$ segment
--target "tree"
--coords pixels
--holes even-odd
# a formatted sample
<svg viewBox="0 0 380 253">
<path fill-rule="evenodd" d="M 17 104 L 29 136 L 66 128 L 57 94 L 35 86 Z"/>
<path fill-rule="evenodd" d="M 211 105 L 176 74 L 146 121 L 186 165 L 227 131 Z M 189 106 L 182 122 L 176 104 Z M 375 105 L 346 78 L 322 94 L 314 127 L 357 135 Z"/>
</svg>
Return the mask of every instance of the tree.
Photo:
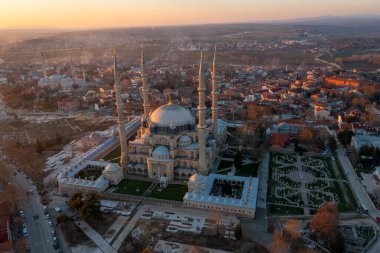
<svg viewBox="0 0 380 253">
<path fill-rule="evenodd" d="M 343 144 L 341 145 L 349 145 L 351 143 L 351 139 L 354 134 L 353 133 L 351 130 L 346 129 L 340 132 L 338 132 L 337 136 L 338 140 Z"/>
<path fill-rule="evenodd" d="M 89 217 L 102 218 L 102 213 L 100 210 L 100 203 L 98 199 L 96 197 L 94 193 L 89 193 L 83 202 L 83 204 L 80 208 L 80 212 L 82 217 L 87 218 Z"/>
<path fill-rule="evenodd" d="M 308 127 L 304 128 L 301 132 L 299 138 L 300 136 L 300 140 L 306 143 L 312 143 L 314 135 L 313 130 L 311 127 Z"/>
<path fill-rule="evenodd" d="M 332 150 L 336 150 L 337 148 L 337 144 L 336 139 L 332 136 L 330 136 L 329 139 L 329 145 L 331 149 Z"/>
<path fill-rule="evenodd" d="M 68 203 L 71 210 L 74 211 L 81 210 L 79 209 L 83 206 L 82 195 L 81 193 L 75 193 L 70 199 Z"/>
<path fill-rule="evenodd" d="M 240 238 L 241 240 L 242 234 L 242 229 L 240 224 L 238 224 L 235 228 L 235 238 L 239 240 Z"/>
<path fill-rule="evenodd" d="M 328 244 L 329 248 L 332 253 L 337 253 L 344 252 L 344 241 L 342 236 L 339 230 L 337 229 L 336 229 L 333 234 L 329 237 L 329 241 Z"/>
<path fill-rule="evenodd" d="M 301 236 L 300 229 L 301 231 L 301 227 L 299 223 L 294 219 L 290 219 L 284 224 L 284 228 L 287 234 L 290 236 L 291 240 L 290 244 L 292 244 L 293 240 L 293 239 L 297 239 Z"/>
<path fill-rule="evenodd" d="M 238 170 L 242 169 L 242 156 L 240 152 L 238 152 L 235 157 L 234 160 L 234 165 Z"/>
<path fill-rule="evenodd" d="M 43 152 L 44 148 L 43 146 L 39 140 L 40 139 L 37 139 L 35 147 L 36 152 L 39 154 L 41 154 Z"/>
<path fill-rule="evenodd" d="M 321 208 L 319 208 L 316 214 L 312 219 L 310 224 L 310 228 L 317 234 L 317 236 L 327 237 L 331 235 L 335 230 L 337 227 L 339 218 L 338 214 L 338 210 L 336 204 L 331 202 L 329 202 L 324 204 Z"/>
<path fill-rule="evenodd" d="M 58 132 L 56 135 L 56 144 L 61 144 L 62 142 L 62 138 Z"/>
<path fill-rule="evenodd" d="M 282 253 L 287 252 L 288 248 L 287 244 L 284 238 L 279 231 L 275 231 L 273 235 L 273 239 L 271 244 L 270 245 L 269 249 L 270 253 Z"/>
</svg>

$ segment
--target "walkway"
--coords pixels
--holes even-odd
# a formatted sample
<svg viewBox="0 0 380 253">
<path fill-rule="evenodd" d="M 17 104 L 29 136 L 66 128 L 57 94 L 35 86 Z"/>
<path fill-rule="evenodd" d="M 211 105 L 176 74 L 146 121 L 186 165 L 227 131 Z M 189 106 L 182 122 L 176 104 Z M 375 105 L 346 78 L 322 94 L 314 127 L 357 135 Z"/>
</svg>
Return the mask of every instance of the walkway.
<svg viewBox="0 0 380 253">
<path fill-rule="evenodd" d="M 105 241 L 101 235 L 100 235 L 84 221 L 79 221 L 81 222 L 75 222 L 77 226 L 81 228 L 84 233 L 98 246 L 104 253 L 117 253 L 117 252 L 106 240 Z"/>
<path fill-rule="evenodd" d="M 137 223 L 145 209 L 140 207 L 139 209 L 130 220 L 128 223 L 121 232 L 117 238 L 112 244 L 112 247 L 117 250 L 119 249 L 130 232 L 131 232 L 135 225 Z"/>
<path fill-rule="evenodd" d="M 306 187 L 305 180 L 304 181 L 301 177 L 300 179 L 302 180 L 299 180 L 301 184 L 299 193 L 300 192 L 304 205 L 303 210 L 304 208 L 304 214 L 306 215 L 310 215 L 310 211 L 308 199 L 307 195 L 309 191 Z M 300 154 L 299 156 L 298 154 L 296 157 L 296 163 L 295 165 L 297 169 L 300 176 L 302 176 L 304 173 L 302 169 L 302 163 L 303 165 Z"/>
<path fill-rule="evenodd" d="M 128 216 L 124 216 L 120 215 L 106 232 L 104 235 L 105 240 L 109 243 L 112 243 L 115 238 L 119 233 L 121 229 L 122 229 L 129 218 Z"/>
<path fill-rule="evenodd" d="M 264 149 L 259 171 L 259 185 L 257 201 L 257 207 L 266 209 L 267 207 L 267 201 L 266 203 L 267 197 L 268 180 L 269 172 L 269 162 L 270 158 L 269 141 L 269 134 L 265 133 L 264 145 Z"/>
</svg>

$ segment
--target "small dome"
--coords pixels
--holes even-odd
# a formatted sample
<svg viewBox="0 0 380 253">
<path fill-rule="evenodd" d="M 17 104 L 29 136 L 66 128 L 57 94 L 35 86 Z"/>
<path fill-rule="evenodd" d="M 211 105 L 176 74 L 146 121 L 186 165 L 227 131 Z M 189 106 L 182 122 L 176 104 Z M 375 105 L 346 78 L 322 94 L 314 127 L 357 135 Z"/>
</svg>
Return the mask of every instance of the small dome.
<svg viewBox="0 0 380 253">
<path fill-rule="evenodd" d="M 181 106 L 169 103 L 158 108 L 151 114 L 150 119 L 151 123 L 155 124 L 162 127 L 171 127 L 171 128 L 188 124 L 195 124 L 195 120 L 194 118 L 188 110 Z"/>
<path fill-rule="evenodd" d="M 105 171 L 110 172 L 115 172 L 119 170 L 120 168 L 117 164 L 113 163 L 108 164 L 105 168 Z"/>
<path fill-rule="evenodd" d="M 153 157 L 159 159 L 164 159 L 169 158 L 169 155 L 170 153 L 168 148 L 164 146 L 159 146 L 155 148 L 153 152 Z"/>
<path fill-rule="evenodd" d="M 197 173 L 193 175 L 189 178 L 189 179 L 188 183 L 190 184 L 194 184 L 194 183 L 198 184 L 202 184 L 206 182 L 207 180 L 207 176 L 204 176 L 198 173 Z"/>
<path fill-rule="evenodd" d="M 191 136 L 190 138 L 188 135 L 183 135 L 179 138 L 178 142 L 179 146 L 183 146 L 190 145 L 192 142 Z"/>
</svg>

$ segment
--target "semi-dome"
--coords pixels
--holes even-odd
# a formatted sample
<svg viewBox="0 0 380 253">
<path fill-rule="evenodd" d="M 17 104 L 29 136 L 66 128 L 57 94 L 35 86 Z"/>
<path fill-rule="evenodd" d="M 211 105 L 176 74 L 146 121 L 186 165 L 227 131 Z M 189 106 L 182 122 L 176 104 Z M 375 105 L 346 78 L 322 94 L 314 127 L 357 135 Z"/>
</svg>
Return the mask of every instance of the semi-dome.
<svg viewBox="0 0 380 253">
<path fill-rule="evenodd" d="M 168 148 L 164 146 L 159 146 L 155 148 L 153 152 L 153 157 L 157 159 L 165 159 L 169 158 L 169 155 L 170 153 Z"/>
<path fill-rule="evenodd" d="M 183 146 L 190 145 L 192 142 L 191 136 L 190 138 L 189 136 L 185 134 L 183 135 L 179 138 L 178 143 L 179 146 Z"/>
<path fill-rule="evenodd" d="M 195 120 L 194 118 L 188 110 L 181 106 L 174 104 L 169 103 L 158 108 L 151 114 L 150 119 L 151 123 L 158 125 L 156 126 L 165 127 L 172 127 L 183 126 L 187 124 L 195 124 Z"/>
</svg>

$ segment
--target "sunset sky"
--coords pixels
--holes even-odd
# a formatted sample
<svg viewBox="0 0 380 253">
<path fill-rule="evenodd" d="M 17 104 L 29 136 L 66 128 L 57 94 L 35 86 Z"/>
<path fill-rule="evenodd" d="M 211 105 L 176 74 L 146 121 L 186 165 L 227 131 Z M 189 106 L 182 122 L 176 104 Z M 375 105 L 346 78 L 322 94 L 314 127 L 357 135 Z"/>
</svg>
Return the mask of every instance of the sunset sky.
<svg viewBox="0 0 380 253">
<path fill-rule="evenodd" d="M 0 0 L 0 28 L 11 28 L 29 26 L 48 26 L 60 28 L 94 28 L 117 27 L 173 25 L 256 21 L 320 16 L 325 15 L 333 15 L 380 14 L 380 0 L 316 0 L 312 1 L 304 0 L 186 0 Z"/>
</svg>

